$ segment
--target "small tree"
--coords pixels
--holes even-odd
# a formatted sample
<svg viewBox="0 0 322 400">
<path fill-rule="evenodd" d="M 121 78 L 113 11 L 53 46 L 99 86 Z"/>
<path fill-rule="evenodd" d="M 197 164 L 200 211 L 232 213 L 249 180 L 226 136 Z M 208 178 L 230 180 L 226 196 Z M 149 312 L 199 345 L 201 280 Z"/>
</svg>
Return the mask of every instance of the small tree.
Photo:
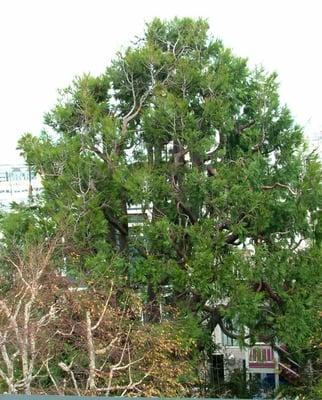
<svg viewBox="0 0 322 400">
<path fill-rule="evenodd" d="M 47 350 L 51 336 L 50 330 L 54 322 L 60 316 L 61 308 L 55 301 L 55 290 L 51 292 L 51 289 L 56 289 L 55 284 L 50 278 L 50 283 L 45 282 L 52 276 L 52 256 L 57 244 L 56 239 L 28 249 L 26 258 L 17 251 L 13 254 L 4 256 L 1 261 L 11 273 L 12 285 L 8 291 L 5 287 L 1 286 L 0 307 L 1 312 L 0 327 L 1 356 L 0 361 L 0 376 L 6 385 L 8 393 L 17 393 L 22 391 L 26 394 L 31 394 L 31 388 L 33 383 L 37 378 L 51 355 Z"/>
</svg>

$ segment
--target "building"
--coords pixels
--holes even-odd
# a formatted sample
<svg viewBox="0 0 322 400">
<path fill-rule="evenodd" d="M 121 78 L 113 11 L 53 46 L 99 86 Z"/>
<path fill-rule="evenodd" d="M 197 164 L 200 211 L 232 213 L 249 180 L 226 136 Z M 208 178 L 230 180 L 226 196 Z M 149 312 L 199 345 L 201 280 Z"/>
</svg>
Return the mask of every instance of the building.
<svg viewBox="0 0 322 400">
<path fill-rule="evenodd" d="M 18 203 L 25 202 L 31 199 L 31 197 L 39 192 L 41 188 L 41 182 L 39 177 L 34 174 L 28 166 L 22 165 L 6 164 L 8 165 L 0 165 L 0 207 L 5 210 L 9 209 L 11 203 L 14 202 Z"/>
<path fill-rule="evenodd" d="M 279 384 L 289 383 L 293 384 L 297 382 L 299 378 L 299 365 L 292 359 L 284 346 L 275 346 L 273 350 L 271 345 L 262 342 L 245 348 L 240 347 L 238 341 L 227 336 L 223 333 L 219 325 L 217 325 L 213 334 L 213 339 L 216 345 L 216 350 L 213 355 L 212 363 L 211 367 L 213 371 L 213 380 L 217 383 L 228 380 L 232 373 L 236 370 L 244 374 L 246 380 L 257 379 L 262 390 L 269 392 L 279 387 Z"/>
<path fill-rule="evenodd" d="M 322 161 L 322 132 L 318 132 L 313 134 L 310 136 L 310 147 L 312 150 L 316 150 L 316 151 Z"/>
</svg>

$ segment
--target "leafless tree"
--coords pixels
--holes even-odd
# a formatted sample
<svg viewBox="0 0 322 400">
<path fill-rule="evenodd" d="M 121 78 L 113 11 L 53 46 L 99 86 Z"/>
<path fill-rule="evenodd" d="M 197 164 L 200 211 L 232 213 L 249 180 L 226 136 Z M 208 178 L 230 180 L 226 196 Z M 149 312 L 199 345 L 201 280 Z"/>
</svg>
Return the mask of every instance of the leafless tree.
<svg viewBox="0 0 322 400">
<path fill-rule="evenodd" d="M 51 261 L 52 255 L 57 245 L 58 240 L 54 239 L 35 246 L 27 250 L 28 254 L 24 257 L 18 251 L 11 255 L 3 257 L 2 261 L 11 271 L 12 280 L 13 284 L 9 291 L 1 292 L 0 297 L 0 309 L 1 313 L 0 322 L 0 377 L 6 383 L 8 392 L 12 393 L 23 392 L 30 395 L 32 382 L 37 378 L 44 367 L 48 356 L 45 348 L 47 340 L 45 336 L 51 323 L 59 317 L 60 307 L 56 304 L 53 296 L 46 296 L 49 290 L 44 290 L 46 278 L 51 272 Z"/>
<path fill-rule="evenodd" d="M 132 326 L 127 319 L 127 311 L 119 309 L 112 298 L 115 288 L 111 285 L 108 296 L 91 287 L 80 287 L 60 274 L 59 266 L 55 265 L 54 258 L 62 244 L 61 235 L 56 239 L 49 239 L 40 244 L 16 250 L 2 257 L 3 264 L 10 269 L 11 287 L 0 292 L 0 378 L 6 385 L 6 392 L 12 394 L 21 393 L 30 394 L 34 392 L 65 394 L 106 394 L 115 393 L 123 395 L 130 391 L 140 391 L 139 386 L 150 373 L 133 374 L 132 367 L 142 361 L 143 356 L 132 360 L 131 336 Z M 72 343 L 82 356 L 80 360 L 73 356 L 71 361 L 67 362 L 61 355 L 61 350 L 66 342 Z M 58 366 L 65 374 L 64 378 L 54 376 Z M 52 384 L 42 388 L 39 378 L 44 378 Z"/>
</svg>

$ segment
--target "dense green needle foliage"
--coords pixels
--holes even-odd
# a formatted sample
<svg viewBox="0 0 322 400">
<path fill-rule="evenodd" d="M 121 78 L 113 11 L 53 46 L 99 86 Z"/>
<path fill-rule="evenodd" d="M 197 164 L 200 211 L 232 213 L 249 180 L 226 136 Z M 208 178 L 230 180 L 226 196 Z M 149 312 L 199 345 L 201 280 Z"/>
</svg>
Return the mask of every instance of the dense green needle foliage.
<svg viewBox="0 0 322 400">
<path fill-rule="evenodd" d="M 207 23 L 203 20 L 177 19 L 167 22 L 156 19 L 146 27 L 145 36 L 116 57 L 100 77 L 86 75 L 75 79 L 71 86 L 61 91 L 58 103 L 44 118 L 49 129 L 38 136 L 24 135 L 18 144 L 27 162 L 43 179 L 42 201 L 37 219 L 38 232 L 52 231 L 63 222 L 70 228 L 69 245 L 65 255 L 67 271 L 83 281 L 104 283 L 113 279 L 122 291 L 135 289 L 145 301 L 145 322 L 160 322 L 160 303 L 168 307 L 168 316 L 171 321 L 171 307 L 181 310 L 183 316 L 211 332 L 218 323 L 228 335 L 238 336 L 241 345 L 250 334 L 250 341 L 283 342 L 304 359 L 307 349 L 317 344 L 319 332 L 319 284 L 321 280 L 321 207 L 322 201 L 321 166 L 315 154 L 308 152 L 301 128 L 294 121 L 287 107 L 280 104 L 276 74 L 267 74 L 262 68 L 250 69 L 246 60 L 238 57 L 209 35 Z M 138 216 L 128 212 L 133 207 L 139 207 Z"/>
</svg>

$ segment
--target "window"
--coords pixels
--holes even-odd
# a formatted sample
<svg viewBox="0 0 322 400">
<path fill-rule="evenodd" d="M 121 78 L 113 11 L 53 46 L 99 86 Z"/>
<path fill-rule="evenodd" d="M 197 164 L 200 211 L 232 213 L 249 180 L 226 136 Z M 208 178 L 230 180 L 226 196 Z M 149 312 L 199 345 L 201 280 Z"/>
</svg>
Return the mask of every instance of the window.
<svg viewBox="0 0 322 400">
<path fill-rule="evenodd" d="M 212 365 L 211 374 L 212 382 L 218 385 L 219 384 L 224 381 L 224 357 L 223 355 L 219 355 L 215 354 L 217 355 L 213 355 L 212 361 Z"/>
<path fill-rule="evenodd" d="M 237 346 L 239 345 L 237 340 L 229 337 L 222 332 L 222 345 L 225 346 Z"/>
</svg>

